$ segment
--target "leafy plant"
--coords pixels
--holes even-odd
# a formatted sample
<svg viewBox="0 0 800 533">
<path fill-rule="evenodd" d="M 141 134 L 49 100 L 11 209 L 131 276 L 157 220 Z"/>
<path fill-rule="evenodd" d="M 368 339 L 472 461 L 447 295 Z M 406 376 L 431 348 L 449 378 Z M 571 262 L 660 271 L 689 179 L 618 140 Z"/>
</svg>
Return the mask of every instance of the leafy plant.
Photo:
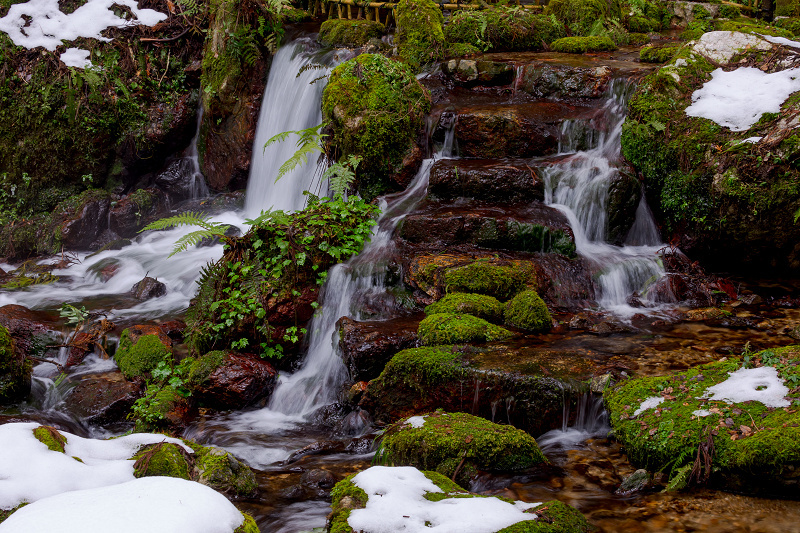
<svg viewBox="0 0 800 533">
<path fill-rule="evenodd" d="M 205 238 L 212 238 L 216 237 L 224 241 L 227 239 L 225 232 L 228 227 L 226 224 L 210 221 L 210 216 L 196 212 L 189 211 L 175 216 L 162 219 L 153 222 L 144 227 L 140 232 L 151 230 L 163 230 L 181 226 L 198 226 L 201 228 L 179 238 L 174 245 L 173 250 L 168 257 L 170 257 L 195 245 Z"/>
</svg>

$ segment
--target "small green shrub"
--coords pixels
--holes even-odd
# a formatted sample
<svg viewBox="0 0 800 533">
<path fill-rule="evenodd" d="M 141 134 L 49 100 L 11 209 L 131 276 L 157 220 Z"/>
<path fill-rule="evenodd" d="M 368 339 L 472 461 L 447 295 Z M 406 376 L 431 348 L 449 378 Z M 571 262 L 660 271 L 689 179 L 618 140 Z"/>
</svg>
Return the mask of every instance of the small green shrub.
<svg viewBox="0 0 800 533">
<path fill-rule="evenodd" d="M 735 19 L 741 17 L 741 11 L 738 7 L 728 4 L 724 4 L 719 8 L 718 17 L 722 18 Z"/>
<path fill-rule="evenodd" d="M 659 22 L 640 15 L 635 15 L 626 19 L 625 23 L 628 31 L 635 33 L 648 33 L 656 31 L 660 28 Z"/>
<path fill-rule="evenodd" d="M 426 315 L 431 315 L 439 313 L 453 313 L 458 314 L 463 313 L 472 315 L 490 321 L 497 321 L 502 319 L 503 313 L 503 304 L 494 297 L 486 295 L 462 293 L 450 293 L 437 302 L 426 307 L 425 310 Z"/>
<path fill-rule="evenodd" d="M 552 43 L 551 47 L 555 52 L 570 53 L 580 53 L 602 51 L 612 51 L 618 49 L 613 41 L 607 36 L 590 36 L 588 37 L 566 37 L 558 40 Z"/>
<path fill-rule="evenodd" d="M 172 356 L 171 349 L 164 345 L 157 335 L 144 335 L 138 338 L 135 344 L 131 339 L 127 329 L 122 333 L 117 351 L 114 357 L 123 375 L 128 379 L 146 376 L 157 367 L 159 363 Z"/>
<path fill-rule="evenodd" d="M 466 314 L 461 315 L 449 313 L 441 313 L 428 316 L 422 320 L 418 328 L 418 334 L 421 344 L 429 346 L 450 344 L 481 343 L 507 339 L 513 336 L 508 330 L 490 323 L 485 320 Z"/>
<path fill-rule="evenodd" d="M 680 45 L 646 45 L 640 51 L 640 59 L 642 62 L 653 63 L 664 63 L 670 61 L 675 55 L 680 48 Z"/>
<path fill-rule="evenodd" d="M 795 37 L 800 36 L 800 18 L 793 17 L 795 18 L 779 19 L 774 21 L 773 25 L 778 28 L 784 29 L 792 33 Z"/>
<path fill-rule="evenodd" d="M 518 294 L 510 301 L 506 304 L 505 313 L 505 320 L 506 324 L 531 331 L 546 331 L 550 329 L 552 324 L 552 319 L 546 305 L 536 292 L 532 290 L 527 290 Z"/>
<path fill-rule="evenodd" d="M 449 43 L 466 43 L 480 50 L 536 50 L 565 35 L 563 25 L 552 17 L 535 14 L 523 8 L 496 5 L 479 10 L 460 10 L 455 13 L 445 29 L 445 37 Z"/>
<path fill-rule="evenodd" d="M 324 45 L 333 46 L 333 45 L 348 46 L 364 46 L 371 38 L 380 38 L 385 32 L 385 26 L 377 21 L 363 20 L 333 19 L 328 19 L 321 24 L 318 40 Z"/>
</svg>

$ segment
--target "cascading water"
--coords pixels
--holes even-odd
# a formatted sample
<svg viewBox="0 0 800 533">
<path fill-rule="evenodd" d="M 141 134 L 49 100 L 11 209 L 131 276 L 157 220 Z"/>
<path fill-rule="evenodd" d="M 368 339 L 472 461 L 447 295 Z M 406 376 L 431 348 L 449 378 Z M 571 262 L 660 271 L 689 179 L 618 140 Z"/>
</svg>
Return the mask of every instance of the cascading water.
<svg viewBox="0 0 800 533">
<path fill-rule="evenodd" d="M 198 145 L 203 114 L 203 109 L 201 105 L 198 112 L 196 133 L 189 146 L 186 157 L 189 161 L 191 165 L 190 198 L 195 199 L 203 198 L 209 196 L 209 191 L 200 167 Z"/>
<path fill-rule="evenodd" d="M 585 123 L 578 121 L 564 123 L 560 152 L 569 157 L 543 170 L 545 185 L 545 203 L 564 212 L 574 232 L 577 250 L 594 267 L 599 305 L 623 318 L 627 318 L 643 310 L 630 304 L 630 297 L 635 296 L 652 311 L 659 307 L 647 294 L 648 288 L 665 273 L 659 258 L 659 251 L 665 246 L 660 240 L 660 236 L 643 197 L 636 212 L 635 220 L 623 246 L 615 246 L 606 242 L 606 231 L 608 219 L 607 207 L 610 185 L 619 172 L 620 150 L 620 137 L 629 95 L 632 87 L 626 80 L 619 79 L 612 81 L 604 110 L 608 124 L 607 131 L 587 134 Z M 587 149 L 579 150 L 583 145 L 587 145 Z"/>
</svg>

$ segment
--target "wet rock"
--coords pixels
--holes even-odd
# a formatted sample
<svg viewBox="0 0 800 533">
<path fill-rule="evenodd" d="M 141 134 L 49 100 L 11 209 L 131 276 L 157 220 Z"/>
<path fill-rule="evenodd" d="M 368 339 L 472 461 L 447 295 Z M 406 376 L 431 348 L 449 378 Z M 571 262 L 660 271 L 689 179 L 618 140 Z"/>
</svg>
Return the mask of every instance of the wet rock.
<svg viewBox="0 0 800 533">
<path fill-rule="evenodd" d="M 195 453 L 193 469 L 191 473 L 193 480 L 226 494 L 239 497 L 253 497 L 257 492 L 257 482 L 254 473 L 251 468 L 232 454 L 221 448 L 213 446 L 203 446 L 192 444 Z"/>
<path fill-rule="evenodd" d="M 241 409 L 271 395 L 277 381 L 277 372 L 271 364 L 255 355 L 232 352 L 210 352 L 197 360 L 190 369 L 189 382 L 192 393 L 201 403 L 220 409 Z"/>
<path fill-rule="evenodd" d="M 17 402 L 25 398 L 31 390 L 31 376 L 32 364 L 15 346 L 12 338 L 5 326 L 0 325 L 0 405 Z"/>
<path fill-rule="evenodd" d="M 324 455 L 342 452 L 345 448 L 345 444 L 340 441 L 319 441 L 308 445 L 303 448 L 292 453 L 286 461 L 287 464 L 291 464 L 300 460 L 304 457 L 310 455 Z"/>
<path fill-rule="evenodd" d="M 108 219 L 111 202 L 110 196 L 105 191 L 86 191 L 88 192 L 61 203 L 54 214 L 54 218 L 61 232 L 61 241 L 65 249 L 72 250 L 88 250 L 108 225 Z"/>
<path fill-rule="evenodd" d="M 430 196 L 445 200 L 460 198 L 471 198 L 489 202 L 512 203 L 538 201 L 544 200 L 544 185 L 538 173 L 524 161 L 506 160 L 475 160 L 443 159 L 434 163 L 430 173 L 428 192 Z"/>
<path fill-rule="evenodd" d="M 111 209 L 109 223 L 110 229 L 122 238 L 134 238 L 142 228 L 164 210 L 166 205 L 166 198 L 164 192 L 156 188 L 148 188 L 135 191 L 118 201 Z"/>
<path fill-rule="evenodd" d="M 485 60 L 457 59 L 453 59 L 449 61 L 442 63 L 442 71 L 453 81 L 459 85 L 470 87 L 478 85 L 485 86 L 494 86 L 509 85 L 515 77 L 516 69 L 511 64 Z"/>
<path fill-rule="evenodd" d="M 647 471 L 643 469 L 639 469 L 629 476 L 625 478 L 620 486 L 616 491 L 616 494 L 624 495 L 629 495 L 641 491 L 650 485 L 650 476 Z"/>
<path fill-rule="evenodd" d="M 756 305 L 760 304 L 764 302 L 763 298 L 756 294 L 746 294 L 740 295 L 739 300 L 742 304 L 747 305 Z"/>
<path fill-rule="evenodd" d="M 142 396 L 141 384 L 129 382 L 118 372 L 111 372 L 82 377 L 78 384 L 72 388 L 65 400 L 68 411 L 88 423 L 106 426 L 125 421 L 135 401 Z"/>
<path fill-rule="evenodd" d="M 156 280 L 148 276 L 143 279 L 132 286 L 130 293 L 136 300 L 143 301 L 163 296 L 168 292 L 165 284 Z"/>
<path fill-rule="evenodd" d="M 709 307 L 707 308 L 693 309 L 686 311 L 687 319 L 691 321 L 704 321 L 714 319 L 718 319 L 731 316 L 731 312 L 726 310 L 714 307 Z"/>
<path fill-rule="evenodd" d="M 606 66 L 596 67 L 575 67 L 545 62 L 534 62 L 524 66 L 518 85 L 519 89 L 538 98 L 598 98 L 604 95 L 611 79 L 612 73 L 611 69 Z"/>
<path fill-rule="evenodd" d="M 611 374 L 605 374 L 598 376 L 593 376 L 590 382 L 590 391 L 597 394 L 602 394 L 604 390 L 608 387 L 613 377 Z"/>
<path fill-rule="evenodd" d="M 617 244 L 622 244 L 634 223 L 637 209 L 641 196 L 641 185 L 635 175 L 627 169 L 623 168 L 612 176 L 608 191 L 607 210 L 608 216 L 606 237 L 608 241 Z"/>
<path fill-rule="evenodd" d="M 352 436 L 359 436 L 372 426 L 372 419 L 369 413 L 359 408 L 355 408 L 357 409 L 347 414 L 342 420 L 338 429 L 340 434 Z"/>
<path fill-rule="evenodd" d="M 184 321 L 180 319 L 173 319 L 159 324 L 160 329 L 175 342 L 181 342 L 184 337 L 183 331 L 186 329 L 186 325 Z"/>
<path fill-rule="evenodd" d="M 109 257 L 101 260 L 91 265 L 87 270 L 97 276 L 104 283 L 111 279 L 119 270 L 121 266 L 121 262 L 117 259 Z"/>
<path fill-rule="evenodd" d="M 401 319 L 373 322 L 359 322 L 347 317 L 342 317 L 337 324 L 340 329 L 340 338 L 339 343 L 343 360 L 348 369 L 350 379 L 354 381 L 369 380 L 378 376 L 388 361 L 398 352 L 404 349 L 416 346 L 417 340 L 417 321 Z"/>
<path fill-rule="evenodd" d="M 137 325 L 126 329 L 122 333 L 114 358 L 126 378 L 132 380 L 136 378 L 144 377 L 162 361 L 171 356 L 172 350 L 172 340 L 156 325 Z"/>
<path fill-rule="evenodd" d="M 174 203 L 192 197 L 194 186 L 194 165 L 191 159 L 187 158 L 177 158 L 169 162 L 166 168 L 156 176 L 154 182 L 157 187 L 165 192 L 171 203 Z"/>
<path fill-rule="evenodd" d="M 349 388 L 345 394 L 345 403 L 352 406 L 356 405 L 360 400 L 360 399 L 367 387 L 368 382 L 364 381 L 360 381 L 355 383 Z"/>
<path fill-rule="evenodd" d="M 575 255 L 574 236 L 565 216 L 558 210 L 536 203 L 510 210 L 497 207 L 468 205 L 430 201 L 403 220 L 400 232 L 402 238 L 413 243 L 425 243 L 447 246 L 459 244 L 471 244 L 482 248 L 536 252 L 549 252 L 560 253 L 570 257 Z"/>
<path fill-rule="evenodd" d="M 323 469 L 312 469 L 304 472 L 301 476 L 301 483 L 306 486 L 314 490 L 323 489 L 323 490 L 332 488 L 336 483 L 336 477 L 330 471 Z"/>
<path fill-rule="evenodd" d="M 496 106 L 481 106 L 465 107 L 458 110 L 454 133 L 462 156 L 481 158 L 528 157 L 555 153 L 558 146 L 560 127 L 564 120 L 590 119 L 595 111 L 589 109 L 555 102 L 538 102 L 540 103 Z"/>
<path fill-rule="evenodd" d="M 54 350 L 53 356 L 57 354 L 57 348 L 47 348 L 48 345 L 60 344 L 58 336 L 47 324 L 55 318 L 40 311 L 33 311 L 21 305 L 11 304 L 0 307 L 0 324 L 8 329 L 9 333 L 13 340 L 17 350 L 23 354 L 44 357 L 48 350 Z"/>
<path fill-rule="evenodd" d="M 506 422 L 532 434 L 539 434 L 560 426 L 564 397 L 578 397 L 579 391 L 564 387 L 558 379 L 536 375 L 524 375 L 499 369 L 497 361 L 484 361 L 478 369 L 470 364 L 481 351 L 467 346 L 456 347 L 440 346 L 405 350 L 392 359 L 379 377 L 371 381 L 359 405 L 371 413 L 380 426 L 408 416 L 432 411 L 439 408 L 455 412 L 466 412 L 491 420 L 498 405 L 504 405 L 499 422 Z"/>
</svg>

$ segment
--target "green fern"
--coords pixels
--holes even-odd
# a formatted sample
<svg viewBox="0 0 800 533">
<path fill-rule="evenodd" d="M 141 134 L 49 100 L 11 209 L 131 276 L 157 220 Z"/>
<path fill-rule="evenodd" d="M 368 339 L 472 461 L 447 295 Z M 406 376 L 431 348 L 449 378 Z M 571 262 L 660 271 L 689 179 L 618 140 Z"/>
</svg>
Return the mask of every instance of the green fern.
<svg viewBox="0 0 800 533">
<path fill-rule="evenodd" d="M 265 149 L 272 144 L 285 141 L 291 135 L 295 135 L 299 136 L 297 143 L 298 150 L 285 162 L 281 166 L 275 180 L 276 182 L 285 175 L 293 170 L 297 167 L 306 163 L 310 155 L 323 152 L 322 141 L 326 135 L 319 132 L 326 124 L 322 124 L 302 130 L 282 132 L 270 138 L 264 145 Z"/>
<path fill-rule="evenodd" d="M 226 224 L 209 221 L 210 216 L 195 212 L 190 211 L 179 215 L 158 220 L 151 223 L 144 227 L 140 232 L 151 230 L 163 230 L 183 226 L 199 226 L 201 229 L 192 232 L 179 238 L 175 243 L 172 251 L 168 257 L 170 257 L 195 245 L 205 238 L 219 237 L 224 239 L 226 230 L 228 226 Z"/>
<path fill-rule="evenodd" d="M 346 163 L 337 162 L 330 166 L 323 174 L 322 178 L 329 180 L 330 187 L 334 194 L 334 198 L 343 198 L 345 193 L 348 191 L 355 180 L 355 172 L 357 167 L 361 160 L 360 156 L 350 155 Z"/>
</svg>

